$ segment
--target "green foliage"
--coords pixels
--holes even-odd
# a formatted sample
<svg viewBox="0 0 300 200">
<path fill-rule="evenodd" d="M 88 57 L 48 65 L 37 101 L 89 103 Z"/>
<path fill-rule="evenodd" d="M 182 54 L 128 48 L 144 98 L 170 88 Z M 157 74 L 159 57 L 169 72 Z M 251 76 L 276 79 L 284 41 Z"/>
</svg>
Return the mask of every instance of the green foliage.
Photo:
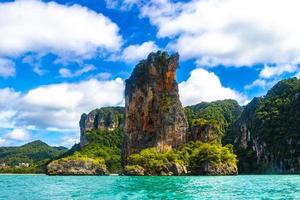
<svg viewBox="0 0 300 200">
<path fill-rule="evenodd" d="M 160 152 L 155 148 L 150 148 L 142 150 L 139 154 L 132 154 L 129 158 L 129 163 L 128 167 L 140 166 L 150 171 L 160 170 L 166 167 L 168 163 L 177 163 L 186 165 L 192 168 L 196 168 L 205 164 L 210 164 L 216 168 L 220 167 L 229 166 L 236 168 L 237 164 L 236 156 L 233 152 L 233 145 L 227 145 L 223 147 L 218 143 L 203 143 L 198 141 L 196 142 L 190 142 L 184 145 L 178 150 L 172 150 L 164 152 Z"/>
<path fill-rule="evenodd" d="M 256 112 L 255 127 L 253 127 L 256 135 L 268 145 L 268 150 L 279 159 L 294 159 L 295 155 L 291 153 L 291 149 L 296 149 L 297 144 L 300 140 L 299 128 L 300 120 L 300 81 L 296 78 L 281 81 L 272 88 L 261 102 L 255 112 Z"/>
<path fill-rule="evenodd" d="M 265 141 L 270 143 L 272 150 L 278 151 L 280 149 L 282 153 L 290 153 L 288 152 L 282 152 L 288 150 L 284 147 L 287 140 L 291 139 L 295 141 L 299 141 L 300 139 L 299 131 L 300 117 L 300 81 L 296 78 L 295 78 L 282 81 L 277 84 L 268 92 L 266 96 L 261 102 L 256 110 L 256 118 L 255 131 L 258 135 L 262 136 Z"/>
<path fill-rule="evenodd" d="M 234 121 L 236 121 L 241 114 L 242 110 L 242 107 L 238 105 L 238 103 L 234 100 L 224 100 L 220 101 L 217 101 L 209 103 L 205 102 L 200 103 L 196 105 L 190 106 L 185 107 L 185 113 L 187 117 L 190 126 L 192 126 L 195 122 L 195 120 L 209 120 L 209 122 L 215 125 L 219 128 L 217 129 L 223 133 L 221 134 L 225 136 L 223 139 L 224 143 L 228 143 L 230 135 L 227 134 L 231 127 Z M 218 125 L 215 124 L 218 123 Z"/>
<path fill-rule="evenodd" d="M 169 162 L 178 163 L 183 163 L 180 159 L 178 154 L 174 151 L 159 152 L 156 148 L 150 148 L 142 150 L 139 154 L 132 154 L 129 158 L 129 164 L 132 165 L 138 165 L 146 168 L 152 171 L 160 170 L 166 167 L 166 166 Z"/>
<path fill-rule="evenodd" d="M 44 169 L 39 167 L 35 165 L 33 165 L 29 167 L 14 167 L 0 168 L 0 173 L 11 173 L 22 174 L 39 173 L 44 173 L 45 171 Z"/>
<path fill-rule="evenodd" d="M 4 163 L 10 167 L 0 169 L 0 173 L 27 173 L 44 172 L 46 164 L 47 164 L 52 160 L 57 158 L 63 154 L 66 153 L 67 149 L 63 147 L 52 147 L 38 140 L 18 147 L 0 147 L 0 163 Z M 28 163 L 31 167 L 14 167 L 20 163 Z"/>
<path fill-rule="evenodd" d="M 99 159 L 103 159 L 108 169 L 111 173 L 115 173 L 120 171 L 121 167 L 121 153 L 120 148 L 116 147 L 114 147 L 102 146 L 96 143 L 92 143 L 84 147 L 82 150 L 75 152 L 75 154 L 88 157 L 88 158 Z"/>
<path fill-rule="evenodd" d="M 240 118 L 237 122 L 237 126 L 233 132 L 236 138 L 240 132 L 239 125 L 244 123 L 251 134 L 251 139 L 248 143 L 248 149 L 237 148 L 237 153 L 239 157 L 239 169 L 243 172 L 249 173 L 273 172 L 287 170 L 292 167 L 296 171 L 300 172 L 300 165 L 296 155 L 299 155 L 299 146 L 300 136 L 299 132 L 300 126 L 300 80 L 296 78 L 290 78 L 292 79 L 283 80 L 277 83 L 273 88 L 269 90 L 266 96 L 259 98 L 254 98 L 246 107 Z M 257 144 L 262 145 L 264 149 L 263 152 L 265 156 L 258 158 L 256 152 L 253 151 L 254 141 L 255 138 Z M 270 157 L 273 157 L 271 162 Z"/>
<path fill-rule="evenodd" d="M 224 133 L 223 132 L 221 124 L 217 120 L 213 119 L 211 119 L 207 120 L 202 118 L 197 118 L 199 119 L 193 119 L 192 122 L 191 127 L 194 128 L 198 127 L 199 129 L 207 132 L 207 142 L 212 142 L 213 140 L 220 143 L 223 136 Z"/>
<path fill-rule="evenodd" d="M 126 81 L 126 85 L 130 86 L 130 85 L 134 86 L 135 85 L 142 85 L 143 82 L 148 79 L 149 73 L 149 66 L 154 65 L 159 72 L 163 67 L 167 65 L 172 56 L 171 56 L 166 52 L 157 51 L 156 53 L 150 53 L 147 58 L 147 59 L 140 61 L 134 69 L 132 74 L 135 76 L 132 76 L 128 79 Z"/>
<path fill-rule="evenodd" d="M 55 164 L 55 162 L 64 161 L 79 161 L 85 163 L 92 160 L 95 165 L 103 165 L 105 164 L 105 160 L 103 158 L 99 157 L 92 157 L 83 153 L 79 152 L 76 152 L 70 156 L 62 158 L 59 160 L 53 161 Z"/>
<path fill-rule="evenodd" d="M 80 149 L 76 149 L 73 153 L 66 157 L 62 158 L 63 159 L 77 160 L 81 160 L 84 158 L 90 158 L 103 161 L 107 168 L 111 173 L 119 173 L 121 170 L 121 147 L 123 136 L 123 130 L 120 128 L 116 128 L 118 129 L 112 131 L 96 130 L 91 130 L 86 133 L 89 144 Z"/>
<path fill-rule="evenodd" d="M 144 168 L 139 165 L 126 165 L 124 169 L 124 171 L 131 172 L 129 171 L 143 170 L 143 169 Z"/>
<path fill-rule="evenodd" d="M 232 146 L 230 147 L 226 147 L 228 146 L 222 147 L 223 146 L 217 144 L 213 144 L 203 143 L 204 144 L 199 144 L 198 148 L 195 149 L 191 155 L 190 160 L 190 165 L 194 167 L 203 165 L 204 164 L 210 164 L 214 165 L 218 167 L 221 165 L 224 165 L 224 163 L 228 163 L 232 165 L 236 166 L 237 161 L 236 156 L 232 151 Z"/>
<path fill-rule="evenodd" d="M 121 148 L 121 146 L 123 138 L 123 130 L 120 128 L 115 129 L 117 130 L 112 131 L 96 130 L 98 131 L 93 130 L 91 131 L 87 131 L 86 134 L 87 138 L 90 143 L 96 143 L 100 146 L 113 147 Z"/>
</svg>

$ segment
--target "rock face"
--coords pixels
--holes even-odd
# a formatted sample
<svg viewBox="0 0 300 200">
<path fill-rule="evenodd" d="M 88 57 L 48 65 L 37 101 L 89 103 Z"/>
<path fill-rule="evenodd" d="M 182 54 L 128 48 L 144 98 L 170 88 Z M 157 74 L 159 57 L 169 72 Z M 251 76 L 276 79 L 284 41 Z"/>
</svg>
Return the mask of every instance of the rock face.
<svg viewBox="0 0 300 200">
<path fill-rule="evenodd" d="M 211 120 L 197 119 L 199 120 L 195 120 L 194 122 L 190 127 L 190 133 L 189 140 L 193 141 L 210 142 L 221 142 L 222 137 L 223 135 L 220 124 L 215 120 Z"/>
<path fill-rule="evenodd" d="M 146 60 L 141 61 L 135 68 L 132 74 L 128 80 L 126 80 L 125 99 L 125 133 L 123 149 L 123 158 L 125 161 L 130 154 L 139 152 L 143 149 L 151 147 L 156 147 L 158 150 L 163 151 L 178 147 L 186 141 L 187 122 L 178 94 L 178 86 L 176 82 L 176 71 L 178 64 L 179 55 L 177 54 L 170 56 L 165 52 L 159 52 L 155 53 L 151 53 Z"/>
<path fill-rule="evenodd" d="M 92 111 L 88 114 L 82 114 L 81 117 L 79 124 L 80 128 L 80 144 L 81 148 L 87 145 L 89 142 L 87 138 L 88 131 L 95 130 L 105 131 L 108 132 L 113 131 L 119 127 L 123 128 L 124 126 L 124 108 L 122 107 L 105 107 L 100 109 L 96 109 Z"/>
<path fill-rule="evenodd" d="M 168 163 L 165 167 L 154 170 L 149 170 L 151 169 L 140 167 L 142 166 L 136 165 L 126 166 L 124 170 L 124 174 L 130 176 L 176 176 L 187 175 L 188 173 L 186 166 L 176 163 Z"/>
<path fill-rule="evenodd" d="M 191 171 L 193 176 L 194 175 L 211 175 L 215 176 L 222 175 L 236 175 L 238 174 L 238 170 L 236 166 L 225 163 L 227 164 L 225 164 L 221 166 L 216 166 L 212 164 L 208 164 L 201 166 L 196 167 L 198 168 L 193 168 Z"/>
<path fill-rule="evenodd" d="M 105 175 L 108 173 L 106 167 L 100 162 L 96 160 L 90 158 L 87 158 L 83 159 L 61 159 L 51 162 L 47 167 L 47 174 L 50 175 Z"/>
<path fill-rule="evenodd" d="M 242 112 L 242 108 L 237 101 L 228 99 L 226 100 L 220 100 L 208 103 L 209 102 L 202 102 L 198 104 L 190 106 L 185 107 L 185 112 L 187 116 L 189 124 L 188 140 L 193 140 L 191 141 L 199 140 L 203 142 L 209 142 L 215 140 L 219 142 L 221 139 L 223 144 L 227 144 L 232 142 L 232 135 L 228 134 L 231 129 L 232 125 L 240 116 Z"/>
<path fill-rule="evenodd" d="M 300 94 L 300 80 L 294 78 L 281 81 L 274 86 L 271 90 L 269 90 L 266 96 L 261 98 L 254 98 L 245 108 L 240 118 L 235 124 L 233 130 L 233 135 L 235 139 L 233 142 L 236 146 L 239 163 L 238 166 L 241 173 L 300 173 Z"/>
</svg>

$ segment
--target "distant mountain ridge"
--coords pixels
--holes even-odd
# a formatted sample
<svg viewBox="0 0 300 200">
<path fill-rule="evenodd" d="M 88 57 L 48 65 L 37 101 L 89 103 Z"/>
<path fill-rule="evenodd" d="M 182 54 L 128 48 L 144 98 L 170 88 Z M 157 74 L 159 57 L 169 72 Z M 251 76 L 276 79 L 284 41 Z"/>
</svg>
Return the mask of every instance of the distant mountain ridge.
<svg viewBox="0 0 300 200">
<path fill-rule="evenodd" d="M 66 153 L 68 149 L 64 147 L 52 147 L 45 143 L 39 140 L 34 141 L 18 147 L 0 147 L 0 164 L 6 167 L 0 170 L 0 172 L 14 172 L 15 169 L 12 169 L 16 166 L 19 166 L 20 162 L 30 166 L 28 169 L 23 169 L 27 172 L 45 172 L 46 168 L 46 164 L 50 162 L 51 160 L 56 159 Z M 16 172 L 23 170 L 19 168 Z"/>
</svg>

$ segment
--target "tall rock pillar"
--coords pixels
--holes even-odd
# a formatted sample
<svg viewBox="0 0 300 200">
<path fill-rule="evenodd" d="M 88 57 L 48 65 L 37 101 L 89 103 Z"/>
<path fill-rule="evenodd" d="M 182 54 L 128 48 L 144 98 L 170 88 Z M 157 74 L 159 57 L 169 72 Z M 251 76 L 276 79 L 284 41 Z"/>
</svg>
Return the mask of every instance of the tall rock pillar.
<svg viewBox="0 0 300 200">
<path fill-rule="evenodd" d="M 135 68 L 130 78 L 126 80 L 125 99 L 125 134 L 123 146 L 123 160 L 126 164 L 126 160 L 130 154 L 139 152 L 143 149 L 152 147 L 156 147 L 158 150 L 163 151 L 179 147 L 186 139 L 186 133 L 188 125 L 185 117 L 183 108 L 179 99 L 178 86 L 176 80 L 176 70 L 178 66 L 179 55 L 177 54 L 169 56 L 168 53 L 159 51 L 156 53 L 151 53 L 146 60 L 141 61 Z"/>
</svg>

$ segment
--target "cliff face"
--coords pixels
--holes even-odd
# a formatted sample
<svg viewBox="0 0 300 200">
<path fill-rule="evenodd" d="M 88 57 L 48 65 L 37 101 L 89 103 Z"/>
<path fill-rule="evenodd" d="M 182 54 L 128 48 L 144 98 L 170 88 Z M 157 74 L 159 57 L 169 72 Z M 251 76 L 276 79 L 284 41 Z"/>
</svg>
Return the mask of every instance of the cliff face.
<svg viewBox="0 0 300 200">
<path fill-rule="evenodd" d="M 190 125 L 190 134 L 188 139 L 192 141 L 211 142 L 217 142 L 221 143 L 223 132 L 221 131 L 221 127 L 219 123 L 215 120 L 210 120 L 198 119 L 197 121 L 196 119 L 192 125 Z"/>
<path fill-rule="evenodd" d="M 103 107 L 105 108 L 96 109 L 87 114 L 82 115 L 79 123 L 81 132 L 80 141 L 80 146 L 74 146 L 74 148 L 70 149 L 66 156 L 60 159 L 50 162 L 47 167 L 47 173 L 51 175 L 57 174 L 62 175 L 105 175 L 111 173 L 119 173 L 121 170 L 121 149 L 120 151 L 123 136 L 124 120 L 124 107 Z"/>
<path fill-rule="evenodd" d="M 102 131 L 109 132 L 113 131 L 119 128 L 123 129 L 124 125 L 124 108 L 122 107 L 105 107 L 100 109 L 96 109 L 92 111 L 88 114 L 82 114 L 79 124 L 80 128 L 80 144 L 81 148 L 82 148 L 88 144 L 89 144 L 88 137 L 88 132 L 94 130 L 98 130 Z"/>
<path fill-rule="evenodd" d="M 293 79 L 283 80 L 278 83 L 269 91 L 265 97 L 261 98 L 254 98 L 245 108 L 240 118 L 235 124 L 233 128 L 234 143 L 236 147 L 239 161 L 239 171 L 246 173 L 263 173 L 267 172 L 276 173 L 300 173 L 300 94 L 300 80 L 295 78 Z"/>
<path fill-rule="evenodd" d="M 125 99 L 125 133 L 123 150 L 123 154 L 125 161 L 130 154 L 139 152 L 143 149 L 151 147 L 156 147 L 159 151 L 163 151 L 178 147 L 185 142 L 186 139 L 187 123 L 181 103 L 179 99 L 178 90 L 178 86 L 176 82 L 176 70 L 178 66 L 179 55 L 177 54 L 170 56 L 165 52 L 159 52 L 155 53 L 151 53 L 146 60 L 141 61 L 135 68 L 132 74 L 128 80 L 126 80 Z"/>
</svg>

